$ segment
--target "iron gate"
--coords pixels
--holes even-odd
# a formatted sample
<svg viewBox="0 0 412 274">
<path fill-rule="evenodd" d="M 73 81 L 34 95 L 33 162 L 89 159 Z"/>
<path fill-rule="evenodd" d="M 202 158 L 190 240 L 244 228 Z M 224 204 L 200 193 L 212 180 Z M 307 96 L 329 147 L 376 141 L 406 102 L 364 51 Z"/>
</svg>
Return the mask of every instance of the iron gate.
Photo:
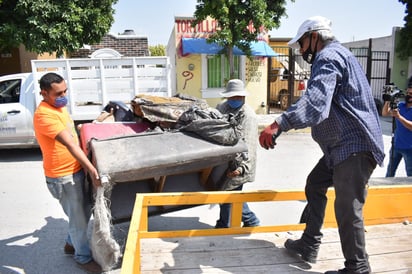
<svg viewBox="0 0 412 274">
<path fill-rule="evenodd" d="M 290 48 L 286 46 L 271 47 L 279 56 L 269 58 L 268 70 L 268 93 L 267 97 L 268 107 L 268 113 L 273 113 L 284 110 L 299 99 L 306 89 L 306 83 L 310 76 L 310 65 L 304 61 L 301 55 L 296 53 Z M 369 81 L 378 111 L 381 115 L 381 110 L 383 105 L 382 98 L 382 90 L 383 86 L 389 83 L 390 76 L 389 61 L 390 53 L 387 51 L 371 51 L 370 48 L 348 48 L 356 57 L 363 68 Z"/>
<path fill-rule="evenodd" d="M 383 105 L 382 94 L 383 86 L 389 84 L 390 80 L 390 74 L 389 61 L 390 53 L 387 51 L 373 51 L 369 48 L 349 48 L 350 50 L 356 57 L 366 73 L 367 78 L 371 86 L 372 92 L 379 114 L 381 115 Z"/>
</svg>

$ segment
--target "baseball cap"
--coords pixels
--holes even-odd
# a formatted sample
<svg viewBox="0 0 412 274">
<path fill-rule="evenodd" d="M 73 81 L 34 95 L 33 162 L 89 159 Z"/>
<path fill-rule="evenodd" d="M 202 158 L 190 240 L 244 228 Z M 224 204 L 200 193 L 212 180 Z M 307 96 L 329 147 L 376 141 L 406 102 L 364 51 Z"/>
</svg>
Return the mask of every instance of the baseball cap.
<svg viewBox="0 0 412 274">
<path fill-rule="evenodd" d="M 407 88 L 412 88 L 412 76 L 408 79 L 408 83 Z"/>
<path fill-rule="evenodd" d="M 312 31 L 322 30 L 326 30 L 331 31 L 331 28 L 332 22 L 328 19 L 324 17 L 320 16 L 314 16 L 305 20 L 300 26 L 295 37 L 288 42 L 288 45 L 293 48 L 299 49 L 299 44 L 297 43 L 300 38 L 306 33 Z"/>
</svg>

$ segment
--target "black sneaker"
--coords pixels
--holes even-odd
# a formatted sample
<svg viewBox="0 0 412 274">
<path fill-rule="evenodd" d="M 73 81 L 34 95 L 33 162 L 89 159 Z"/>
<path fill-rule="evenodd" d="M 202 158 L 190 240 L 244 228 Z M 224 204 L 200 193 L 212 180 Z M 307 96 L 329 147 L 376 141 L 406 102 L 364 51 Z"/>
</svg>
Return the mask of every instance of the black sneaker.
<svg viewBox="0 0 412 274">
<path fill-rule="evenodd" d="M 258 222 L 256 223 L 245 223 L 244 222 L 243 227 L 256 227 L 260 226 L 260 223 Z"/>
<path fill-rule="evenodd" d="M 301 239 L 295 240 L 288 239 L 285 243 L 284 245 L 287 250 L 295 254 L 297 254 L 301 256 L 302 260 L 303 260 L 310 263 L 316 263 L 316 259 L 318 254 L 318 248 L 311 247 L 306 245 Z"/>
<path fill-rule="evenodd" d="M 345 268 L 335 271 L 326 271 L 325 274 L 352 274 L 352 273 L 356 274 L 358 272 L 352 272 Z M 369 274 L 369 272 L 362 272 L 359 274 Z"/>
<path fill-rule="evenodd" d="M 338 271 L 334 270 L 330 271 L 327 271 L 323 274 L 338 274 L 349 273 L 347 269 L 345 267 L 344 269 L 336 270 Z"/>
</svg>

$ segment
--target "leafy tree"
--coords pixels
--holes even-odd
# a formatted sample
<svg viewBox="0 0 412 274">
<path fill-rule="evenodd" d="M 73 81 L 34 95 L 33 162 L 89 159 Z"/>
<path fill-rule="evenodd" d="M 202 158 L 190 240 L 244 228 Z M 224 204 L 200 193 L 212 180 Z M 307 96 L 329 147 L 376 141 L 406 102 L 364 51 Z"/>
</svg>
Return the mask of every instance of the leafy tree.
<svg viewBox="0 0 412 274">
<path fill-rule="evenodd" d="M 398 53 L 399 58 L 405 59 L 412 55 L 412 0 L 399 0 L 402 4 L 406 5 L 405 10 L 405 14 L 406 14 L 404 18 L 405 24 L 403 28 L 401 28 L 399 35 L 400 35 L 400 39 L 396 49 L 397 54 Z"/>
<path fill-rule="evenodd" d="M 149 46 L 149 50 L 151 54 L 151 56 L 166 56 L 166 50 L 164 45 L 159 45 L 161 44 L 154 46 Z"/>
<path fill-rule="evenodd" d="M 85 44 L 91 44 L 100 42 L 102 38 L 109 30 L 114 20 L 113 15 L 115 10 L 111 7 L 119 0 L 2 0 L 0 3 L 0 50 L 10 49 L 23 44 L 27 50 L 41 54 L 46 52 L 51 53 L 56 52 L 58 56 L 66 52 L 72 52 L 80 48 Z"/>
<path fill-rule="evenodd" d="M 209 16 L 218 21 L 219 27 L 217 31 L 208 38 L 208 42 L 215 42 L 224 48 L 223 51 L 229 57 L 230 73 L 232 79 L 233 77 L 234 68 L 233 55 L 233 47 L 236 46 L 249 56 L 251 55 L 250 42 L 256 41 L 262 28 L 266 30 L 280 27 L 280 18 L 286 14 L 286 0 L 198 0 L 194 15 L 195 19 L 193 23 L 194 26 L 205 20 Z M 248 28 L 252 23 L 253 29 Z"/>
</svg>

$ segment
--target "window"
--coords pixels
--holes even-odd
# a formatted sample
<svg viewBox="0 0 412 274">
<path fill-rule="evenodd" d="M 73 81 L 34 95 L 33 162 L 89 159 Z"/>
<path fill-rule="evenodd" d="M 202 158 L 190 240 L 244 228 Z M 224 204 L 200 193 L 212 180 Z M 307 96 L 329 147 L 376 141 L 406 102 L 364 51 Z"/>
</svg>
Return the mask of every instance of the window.
<svg viewBox="0 0 412 274">
<path fill-rule="evenodd" d="M 220 93 L 224 88 L 227 82 L 230 78 L 229 61 L 227 56 L 223 55 L 210 55 L 202 54 L 202 94 L 203 98 L 220 98 Z M 235 69 L 234 73 L 234 77 L 240 79 L 244 80 L 244 72 L 242 73 L 244 65 L 245 60 L 243 56 L 238 56 L 234 55 L 234 65 Z"/>
<path fill-rule="evenodd" d="M 219 88 L 224 87 L 226 82 L 230 79 L 230 74 L 229 61 L 227 57 L 223 55 L 207 55 L 207 71 L 208 83 L 207 88 Z M 239 56 L 234 56 L 235 78 L 239 78 Z"/>
<path fill-rule="evenodd" d="M 19 102 L 20 88 L 21 80 L 19 79 L 17 80 L 11 80 L 5 81 L 0 83 L 0 104 L 3 103 L 15 103 Z"/>
</svg>

